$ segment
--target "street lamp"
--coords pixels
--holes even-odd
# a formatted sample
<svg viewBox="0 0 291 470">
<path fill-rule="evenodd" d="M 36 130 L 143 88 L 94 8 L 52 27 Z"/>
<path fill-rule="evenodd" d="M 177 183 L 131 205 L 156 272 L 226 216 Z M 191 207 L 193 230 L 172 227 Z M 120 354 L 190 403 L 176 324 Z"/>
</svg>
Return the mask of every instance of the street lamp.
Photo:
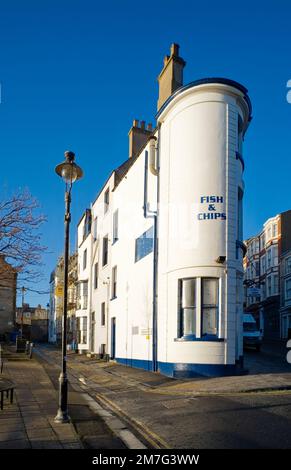
<svg viewBox="0 0 291 470">
<path fill-rule="evenodd" d="M 63 317 L 62 340 L 62 365 L 59 380 L 59 407 L 55 421 L 59 423 L 64 423 L 69 422 L 67 403 L 68 385 L 66 368 L 67 354 L 67 308 L 68 286 L 69 245 L 69 230 L 71 218 L 70 210 L 71 198 L 72 184 L 83 176 L 83 171 L 75 162 L 75 153 L 66 150 L 65 155 L 65 161 L 58 165 L 55 169 L 56 173 L 66 182 L 65 199 L 65 217 L 64 221 L 65 227 L 64 265 L 64 280 L 63 303 Z"/>
</svg>

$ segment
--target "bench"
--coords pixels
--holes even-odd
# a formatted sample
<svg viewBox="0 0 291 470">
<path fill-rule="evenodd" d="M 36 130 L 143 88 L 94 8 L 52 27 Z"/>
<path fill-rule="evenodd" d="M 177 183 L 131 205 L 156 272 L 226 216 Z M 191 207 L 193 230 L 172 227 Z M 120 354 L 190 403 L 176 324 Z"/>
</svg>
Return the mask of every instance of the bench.
<svg viewBox="0 0 291 470">
<path fill-rule="evenodd" d="M 0 378 L 0 409 L 3 410 L 4 406 L 4 396 L 5 394 L 8 399 L 10 394 L 10 401 L 11 405 L 13 402 L 13 398 L 15 385 L 9 380 L 4 378 Z"/>
</svg>

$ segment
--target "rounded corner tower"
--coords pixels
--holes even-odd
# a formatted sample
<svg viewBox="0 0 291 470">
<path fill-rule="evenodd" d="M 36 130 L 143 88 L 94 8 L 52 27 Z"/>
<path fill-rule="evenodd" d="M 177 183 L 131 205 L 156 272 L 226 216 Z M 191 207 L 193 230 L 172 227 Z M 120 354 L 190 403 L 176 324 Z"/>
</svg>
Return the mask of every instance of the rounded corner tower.
<svg viewBox="0 0 291 470">
<path fill-rule="evenodd" d="M 209 78 L 196 81 L 177 89 L 162 105 L 157 115 L 158 127 L 159 205 L 158 216 L 158 370 L 162 373 L 176 377 L 191 377 L 198 374 L 207 375 L 233 375 L 242 364 L 243 347 L 242 343 L 243 281 L 242 202 L 244 192 L 242 142 L 251 118 L 251 104 L 246 89 L 235 81 L 219 78 Z"/>
</svg>

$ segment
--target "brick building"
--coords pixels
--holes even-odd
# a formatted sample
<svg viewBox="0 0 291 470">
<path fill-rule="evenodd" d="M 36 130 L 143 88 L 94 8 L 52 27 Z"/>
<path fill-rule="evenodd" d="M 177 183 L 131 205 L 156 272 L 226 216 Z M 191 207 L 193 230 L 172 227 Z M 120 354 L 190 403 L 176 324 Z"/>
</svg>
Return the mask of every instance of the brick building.
<svg viewBox="0 0 291 470">
<path fill-rule="evenodd" d="M 14 326 L 14 321 L 16 305 L 16 296 L 17 278 L 17 274 L 14 268 L 10 264 L 5 261 L 5 257 L 0 254 L 0 336 L 1 336 L 12 331 Z"/>
</svg>

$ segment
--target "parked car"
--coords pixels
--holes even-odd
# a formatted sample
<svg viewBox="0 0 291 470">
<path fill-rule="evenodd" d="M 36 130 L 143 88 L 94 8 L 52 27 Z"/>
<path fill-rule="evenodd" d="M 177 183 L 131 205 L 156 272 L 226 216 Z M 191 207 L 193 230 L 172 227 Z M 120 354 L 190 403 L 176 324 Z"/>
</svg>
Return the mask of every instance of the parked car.
<svg viewBox="0 0 291 470">
<path fill-rule="evenodd" d="M 260 351 L 262 342 L 262 330 L 260 330 L 257 326 L 257 324 L 252 314 L 247 313 L 243 313 L 243 343 L 244 347 L 253 347 L 258 351 Z"/>
</svg>

